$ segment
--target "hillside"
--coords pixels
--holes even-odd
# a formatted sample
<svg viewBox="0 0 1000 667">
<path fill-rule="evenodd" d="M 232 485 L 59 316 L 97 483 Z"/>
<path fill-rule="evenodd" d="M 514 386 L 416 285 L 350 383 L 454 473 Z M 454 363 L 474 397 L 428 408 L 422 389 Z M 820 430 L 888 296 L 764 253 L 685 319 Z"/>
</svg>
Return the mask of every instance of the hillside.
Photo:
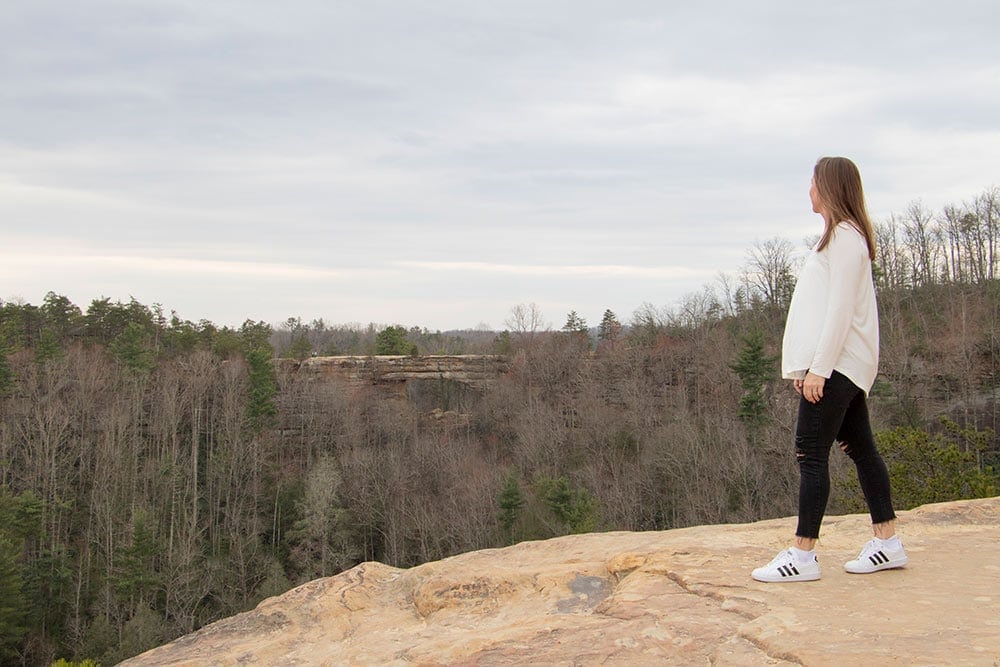
<svg viewBox="0 0 1000 667">
<path fill-rule="evenodd" d="M 828 517 L 819 550 L 824 577 L 818 582 L 786 585 L 754 583 L 748 573 L 784 545 L 794 524 L 789 518 L 747 524 L 702 526 L 657 532 L 620 532 L 577 535 L 473 552 L 403 570 L 370 561 L 336 576 L 316 580 L 261 603 L 256 609 L 218 622 L 124 663 L 128 665 L 335 664 L 497 665 L 502 664 L 794 664 L 817 665 L 874 664 L 946 664 L 996 665 L 1000 659 L 1000 497 L 928 505 L 900 514 L 900 527 L 912 561 L 907 568 L 868 576 L 848 575 L 840 568 L 869 536 L 866 515 Z"/>
<path fill-rule="evenodd" d="M 240 612 L 292 588 L 373 561 L 404 569 L 483 549 L 609 530 L 643 533 L 772 519 L 794 513 L 798 472 L 792 450 L 797 395 L 779 376 L 777 365 L 785 307 L 764 297 L 721 301 L 707 293 L 671 313 L 643 310 L 626 329 L 610 326 L 595 342 L 579 331 L 500 331 L 492 350 L 448 350 L 422 335 L 410 341 L 421 354 L 314 357 L 305 347 L 282 359 L 269 324 L 248 321 L 238 329 L 164 318 L 162 309 L 95 299 L 85 311 L 52 292 L 41 305 L 0 303 L 0 598 L 0 664 L 49 665 L 61 658 L 112 665 Z M 897 508 L 1000 494 L 1000 281 L 990 278 L 978 283 L 880 285 L 882 363 L 869 403 L 880 451 L 888 463 Z M 859 512 L 856 475 L 848 457 L 833 453 L 831 514 Z M 316 338 L 311 350 L 339 347 Z"/>
</svg>

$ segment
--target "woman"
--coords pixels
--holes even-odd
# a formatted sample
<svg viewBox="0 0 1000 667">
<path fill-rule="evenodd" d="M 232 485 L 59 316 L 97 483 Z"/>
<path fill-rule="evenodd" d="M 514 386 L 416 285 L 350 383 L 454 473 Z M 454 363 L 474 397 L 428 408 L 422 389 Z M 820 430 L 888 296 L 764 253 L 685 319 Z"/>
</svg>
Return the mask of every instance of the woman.
<svg viewBox="0 0 1000 667">
<path fill-rule="evenodd" d="M 829 494 L 828 458 L 834 439 L 854 462 L 871 516 L 875 537 L 863 547 L 858 557 L 843 566 L 850 573 L 867 573 L 904 566 L 909 561 L 896 533 L 887 467 L 875 447 L 865 399 L 876 377 L 879 347 L 878 318 L 870 263 L 875 254 L 873 229 L 866 210 L 859 171 L 853 162 L 843 157 L 823 157 L 816 163 L 810 190 L 812 210 L 824 219 L 824 233 L 802 268 L 789 309 L 783 341 L 782 372 L 800 396 L 795 437 L 795 452 L 800 470 L 799 511 L 794 545 L 779 553 L 768 565 L 753 570 L 753 579 L 765 582 L 794 582 L 820 579 L 820 569 L 814 550 Z"/>
</svg>

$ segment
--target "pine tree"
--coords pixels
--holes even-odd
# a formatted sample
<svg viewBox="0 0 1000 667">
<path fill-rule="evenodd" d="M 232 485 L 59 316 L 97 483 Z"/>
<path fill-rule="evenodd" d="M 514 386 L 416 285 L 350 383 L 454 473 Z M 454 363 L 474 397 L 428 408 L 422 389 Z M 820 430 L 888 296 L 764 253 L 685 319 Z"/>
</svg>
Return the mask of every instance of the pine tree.
<svg viewBox="0 0 1000 667">
<path fill-rule="evenodd" d="M 294 340 L 288 350 L 287 356 L 300 361 L 310 356 L 313 350 L 313 346 L 305 332 L 301 332 Z"/>
<path fill-rule="evenodd" d="M 30 491 L 14 496 L 0 490 L 0 664 L 7 664 L 8 660 L 12 660 L 29 625 L 30 606 L 21 558 L 26 539 L 39 536 L 41 529 L 42 502 Z"/>
<path fill-rule="evenodd" d="M 40 365 L 44 365 L 47 361 L 59 359 L 63 356 L 63 352 L 55 332 L 45 328 L 42 332 L 35 346 L 35 360 Z"/>
<path fill-rule="evenodd" d="M 894 504 L 905 510 L 924 504 L 960 499 L 992 497 L 1000 491 L 1000 473 L 982 461 L 982 454 L 987 451 L 995 435 L 991 429 L 978 430 L 973 427 L 963 428 L 944 416 L 938 419 L 944 428 L 943 432 L 932 434 L 924 430 L 905 426 L 877 433 L 876 442 L 889 470 Z"/>
<path fill-rule="evenodd" d="M 600 341 L 610 342 L 616 340 L 620 335 L 622 331 L 622 325 L 613 311 L 607 309 L 604 314 L 598 330 L 598 337 Z"/>
<path fill-rule="evenodd" d="M 566 477 L 562 476 L 553 479 L 540 474 L 535 480 L 536 494 L 568 532 L 574 534 L 590 532 L 596 529 L 599 519 L 599 511 L 597 500 L 584 488 L 575 487 Z"/>
<path fill-rule="evenodd" d="M 66 297 L 50 291 L 45 296 L 43 304 L 40 309 L 44 319 L 46 329 L 53 331 L 58 341 L 64 344 L 68 338 L 74 335 L 79 335 L 83 328 L 82 314 L 79 308 Z"/>
<path fill-rule="evenodd" d="M 121 547 L 116 555 L 114 583 L 116 588 L 121 596 L 140 606 L 150 601 L 161 579 L 157 569 L 157 556 L 163 551 L 163 546 L 155 533 L 154 527 L 150 525 L 150 518 L 140 509 L 134 519 L 131 545 Z"/>
<path fill-rule="evenodd" d="M 8 358 L 8 351 L 2 340 L 0 340 L 0 398 L 13 388 L 15 380 L 15 375 L 10 365 Z"/>
<path fill-rule="evenodd" d="M 588 329 L 585 319 L 578 315 L 576 311 L 574 310 L 568 314 L 566 323 L 562 329 L 564 332 L 571 333 L 586 333 Z"/>
<path fill-rule="evenodd" d="M 27 602 L 24 596 L 19 563 L 21 548 L 0 532 L 0 664 L 7 664 L 9 659 L 13 665 L 17 649 L 23 636 L 27 630 Z"/>
<path fill-rule="evenodd" d="M 273 350 L 269 341 L 273 332 L 270 325 L 262 321 L 254 321 L 247 318 L 241 326 L 237 334 L 244 351 L 258 350 L 266 350 L 269 355 L 273 355 Z"/>
<path fill-rule="evenodd" d="M 130 322 L 123 332 L 112 342 L 110 349 L 119 362 L 131 371 L 139 375 L 144 375 L 150 372 L 155 366 L 155 359 L 153 351 L 147 344 L 148 336 L 145 328 L 137 322 Z"/>
<path fill-rule="evenodd" d="M 738 417 L 749 426 L 755 427 L 767 422 L 767 406 L 765 398 L 766 385 L 776 374 L 776 358 L 765 355 L 763 336 L 757 331 L 743 338 L 744 346 L 732 368 L 740 378 L 743 391 L 739 404 Z"/>
<path fill-rule="evenodd" d="M 504 532 L 504 536 L 508 544 L 512 544 L 515 540 L 515 527 L 525 503 L 517 477 L 512 473 L 508 477 L 498 496 L 498 504 L 500 509 L 499 520 Z"/>
<path fill-rule="evenodd" d="M 578 315 L 575 310 L 568 314 L 567 321 L 562 330 L 568 336 L 570 340 L 584 348 L 589 350 L 591 344 L 588 327 L 585 319 Z"/>
<path fill-rule="evenodd" d="M 246 354 L 248 367 L 250 390 L 250 395 L 246 410 L 247 423 L 251 432 L 258 433 L 275 423 L 278 411 L 274 400 L 278 389 L 271 357 L 270 351 L 258 347 Z"/>
<path fill-rule="evenodd" d="M 375 355 L 398 355 L 415 354 L 414 348 L 417 347 L 407 340 L 407 330 L 401 326 L 390 326 L 377 333 Z"/>
</svg>

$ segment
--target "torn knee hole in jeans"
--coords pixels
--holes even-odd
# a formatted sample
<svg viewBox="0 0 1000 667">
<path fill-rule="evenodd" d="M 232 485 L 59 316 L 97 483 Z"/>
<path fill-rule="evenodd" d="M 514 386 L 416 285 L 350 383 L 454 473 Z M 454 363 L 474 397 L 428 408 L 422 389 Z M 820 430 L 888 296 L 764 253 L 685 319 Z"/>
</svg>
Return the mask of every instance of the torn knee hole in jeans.
<svg viewBox="0 0 1000 667">
<path fill-rule="evenodd" d="M 850 447 L 850 443 L 842 441 L 839 445 L 841 449 L 845 454 L 850 455 L 851 453 Z"/>
<path fill-rule="evenodd" d="M 801 463 L 806 457 L 806 453 L 801 449 L 797 447 L 795 449 L 795 455 L 797 462 Z"/>
</svg>

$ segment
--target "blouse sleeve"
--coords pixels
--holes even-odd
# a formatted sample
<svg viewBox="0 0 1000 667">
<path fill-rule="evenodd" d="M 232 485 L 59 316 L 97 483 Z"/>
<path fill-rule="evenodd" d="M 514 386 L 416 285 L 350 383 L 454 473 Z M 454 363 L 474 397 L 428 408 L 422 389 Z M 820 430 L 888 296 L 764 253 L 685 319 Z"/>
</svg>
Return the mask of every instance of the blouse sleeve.
<svg viewBox="0 0 1000 667">
<path fill-rule="evenodd" d="M 866 274 L 865 263 L 869 261 L 866 244 L 857 242 L 861 237 L 854 229 L 837 228 L 825 250 L 829 264 L 829 287 L 824 322 L 810 369 L 812 373 L 829 378 L 842 351 L 851 326 L 860 292 L 861 282 Z"/>
</svg>

